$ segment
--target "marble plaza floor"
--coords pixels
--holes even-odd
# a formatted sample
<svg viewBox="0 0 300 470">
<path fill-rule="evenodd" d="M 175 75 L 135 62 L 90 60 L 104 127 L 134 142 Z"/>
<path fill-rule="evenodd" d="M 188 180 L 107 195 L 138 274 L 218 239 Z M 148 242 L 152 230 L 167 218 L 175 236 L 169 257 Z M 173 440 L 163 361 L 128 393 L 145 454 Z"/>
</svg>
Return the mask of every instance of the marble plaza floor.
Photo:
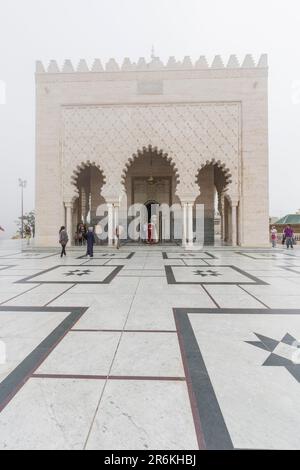
<svg viewBox="0 0 300 470">
<path fill-rule="evenodd" d="M 70 250 L 64 260 L 53 250 L 23 250 L 4 242 L 0 246 L 0 449 L 233 449 L 300 449 L 300 443 L 300 323 L 300 249 L 251 249 L 207 248 L 200 252 L 189 252 L 177 247 L 122 247 L 120 251 L 104 248 L 97 250 L 93 259 L 83 257 L 84 249 Z"/>
</svg>

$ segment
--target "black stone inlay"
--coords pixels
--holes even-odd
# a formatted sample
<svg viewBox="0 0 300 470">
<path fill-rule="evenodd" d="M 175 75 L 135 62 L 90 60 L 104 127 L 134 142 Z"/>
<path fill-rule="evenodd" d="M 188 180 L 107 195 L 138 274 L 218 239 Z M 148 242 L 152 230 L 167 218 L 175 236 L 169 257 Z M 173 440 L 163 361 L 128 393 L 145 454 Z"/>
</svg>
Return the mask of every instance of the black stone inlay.
<svg viewBox="0 0 300 470">
<path fill-rule="evenodd" d="M 208 252 L 199 252 L 201 253 L 184 251 L 185 252 L 179 253 L 173 253 L 177 255 L 176 257 L 170 256 L 169 258 L 168 253 L 169 252 L 162 252 L 162 255 L 163 259 L 173 260 L 180 259 L 198 259 L 200 260 L 205 259 L 209 260 L 210 259 L 217 259 L 217 257 L 212 254 Z M 199 255 L 202 253 L 206 255 L 207 256 L 202 257 Z"/>
<path fill-rule="evenodd" d="M 247 343 L 260 348 L 271 352 L 262 365 L 265 366 L 273 366 L 285 367 L 293 376 L 300 383 L 300 350 L 298 354 L 297 350 L 300 348 L 300 343 L 293 338 L 288 332 L 280 342 L 274 339 L 255 333 L 255 334 L 262 342 L 255 342 L 245 341 Z M 280 355 L 273 352 L 280 343 L 286 344 L 291 347 L 290 352 L 290 359 Z M 296 353 L 296 356 L 293 355 Z"/>
<path fill-rule="evenodd" d="M 233 444 L 231 439 L 225 422 L 213 387 L 202 355 L 197 341 L 194 334 L 187 312 L 180 309 L 174 309 L 174 314 L 177 327 L 183 339 L 185 352 L 183 352 L 189 371 L 192 383 L 193 391 L 195 396 L 201 424 L 202 431 L 205 439 L 206 448 L 210 450 L 215 449 L 222 450 L 229 449 L 233 449 Z"/>
<path fill-rule="evenodd" d="M 281 341 L 278 341 L 272 338 L 256 333 L 254 333 L 261 342 L 263 344 L 266 346 L 267 350 L 272 351 L 274 350 L 279 343 Z"/>
<path fill-rule="evenodd" d="M 278 266 L 282 269 L 285 269 L 287 271 L 300 275 L 300 270 L 298 271 L 295 269 L 293 268 L 300 268 L 300 266 L 294 265 L 294 264 L 290 266 Z"/>
<path fill-rule="evenodd" d="M 0 265 L 0 271 L 6 270 L 12 268 L 17 266 L 15 265 Z"/>
<path fill-rule="evenodd" d="M 256 260 L 269 260 L 267 259 L 274 260 L 280 260 L 285 259 L 285 256 L 287 257 L 286 259 L 290 259 L 291 257 L 295 257 L 295 255 L 290 253 L 284 252 L 279 252 L 275 253 L 269 252 L 249 251 L 244 251 L 240 252 L 236 252 L 240 255 Z M 256 253 L 261 256 L 252 256 L 251 253 L 254 254 Z M 284 255 L 283 257 L 277 255 Z"/>
<path fill-rule="evenodd" d="M 59 255 L 59 253 L 54 253 L 48 254 L 44 256 L 39 256 L 43 253 L 39 252 L 38 253 L 32 252 L 19 252 L 14 254 L 4 255 L 0 256 L 1 259 L 8 260 L 23 260 L 30 259 L 41 260 L 45 259 Z M 16 256 L 14 255 L 24 255 L 22 256 Z"/>
<path fill-rule="evenodd" d="M 196 275 L 200 275 L 198 276 L 205 277 L 210 276 L 215 277 L 222 276 L 222 274 L 216 271 L 210 270 L 205 270 L 207 271 L 201 270 L 197 270 L 193 272 Z"/>
<path fill-rule="evenodd" d="M 212 269 L 208 270 L 204 269 L 205 267 L 201 265 L 201 269 L 194 271 L 195 276 L 199 272 L 207 272 L 215 277 L 221 274 L 213 274 L 218 272 L 217 268 L 230 268 L 235 271 L 242 275 L 247 279 L 239 281 L 232 282 L 228 281 L 217 280 L 219 282 L 211 282 L 208 280 L 201 280 L 200 277 L 205 275 L 199 273 L 199 280 L 191 281 L 177 281 L 174 275 L 173 271 L 173 267 L 177 269 L 185 269 L 190 268 L 192 269 L 198 266 L 184 266 L 172 265 L 168 265 L 164 266 L 168 283 L 169 284 L 176 284 L 191 285 L 195 284 L 232 285 L 269 285 L 266 282 L 246 272 L 235 266 L 231 265 L 218 265 L 211 267 Z M 252 282 L 247 281 L 248 278 Z"/>
<path fill-rule="evenodd" d="M 264 350 L 269 352 L 269 351 L 268 347 L 261 342 L 259 341 L 244 341 L 249 344 L 257 347 Z"/>
<path fill-rule="evenodd" d="M 46 358 L 53 349 L 61 340 L 65 335 L 75 324 L 88 308 L 64 307 L 0 307 L 0 317 L 1 315 L 1 311 L 8 312 L 38 312 L 42 314 L 49 312 L 70 312 L 68 316 L 26 357 L 0 384 L 0 412 L 27 381 L 34 372 Z"/>
<path fill-rule="evenodd" d="M 295 338 L 288 333 L 282 338 L 281 342 L 285 344 L 292 345 L 294 342 L 295 344 L 296 339 L 297 338 Z"/>
<path fill-rule="evenodd" d="M 115 253 L 105 252 L 101 253 L 97 252 L 94 252 L 93 259 L 121 259 L 119 260 L 131 259 L 135 254 L 135 252 L 131 252 L 125 257 L 121 257 L 119 253 Z M 80 256 L 75 259 L 82 259 L 87 258 L 86 254 L 81 256 Z"/>
<path fill-rule="evenodd" d="M 104 280 L 100 281 L 80 280 L 76 281 L 72 280 L 66 280 L 48 281 L 36 280 L 36 278 L 42 275 L 55 270 L 55 269 L 63 267 L 64 268 L 73 268 L 68 271 L 73 271 L 74 273 L 76 268 L 80 268 L 80 272 L 86 271 L 88 270 L 84 270 L 82 266 L 70 265 L 58 265 L 30 276 L 24 278 L 15 282 L 17 284 L 19 283 L 24 284 L 28 283 L 33 284 L 31 283 L 44 284 L 71 284 L 69 283 L 76 284 L 108 284 L 114 279 L 124 266 L 125 265 L 108 266 L 114 269 L 110 272 Z M 93 265 L 93 267 L 100 267 L 106 269 L 106 267 L 102 265 Z M 68 273 L 67 272 L 67 277 L 73 275 Z M 62 276 L 66 273 L 59 274 Z M 85 273 L 86 275 L 89 273 Z"/>
<path fill-rule="evenodd" d="M 207 449 L 228 450 L 233 449 L 233 444 L 215 392 L 201 352 L 201 346 L 195 337 L 189 317 L 191 315 L 211 314 L 218 315 L 230 314 L 233 315 L 249 314 L 260 315 L 300 315 L 300 309 L 293 309 L 289 310 L 279 309 L 239 309 L 185 308 L 175 308 L 173 310 L 178 332 L 183 340 L 181 350 L 184 362 L 191 378 L 191 384 L 196 399 L 202 431 L 205 441 Z M 266 365 L 279 366 L 284 366 L 288 372 L 295 377 L 295 379 L 300 383 L 300 365 L 296 365 L 287 360 L 271 352 L 271 358 Z M 266 351 L 269 351 L 266 345 L 260 342 L 245 342 L 250 343 L 260 343 L 254 345 Z M 288 341 L 292 337 L 288 334 Z M 279 341 L 274 340 L 278 345 Z M 259 336 L 266 338 L 262 335 Z"/>
<path fill-rule="evenodd" d="M 89 269 L 74 269 L 76 270 L 71 270 L 63 274 L 68 277 L 69 276 L 87 276 L 94 272 Z"/>
</svg>

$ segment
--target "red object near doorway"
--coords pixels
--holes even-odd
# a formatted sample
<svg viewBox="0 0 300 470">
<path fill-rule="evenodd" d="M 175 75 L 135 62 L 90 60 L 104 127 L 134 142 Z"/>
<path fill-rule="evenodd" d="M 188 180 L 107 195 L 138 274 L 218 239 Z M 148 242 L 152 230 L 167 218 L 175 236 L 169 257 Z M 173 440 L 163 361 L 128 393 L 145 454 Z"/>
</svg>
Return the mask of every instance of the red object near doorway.
<svg viewBox="0 0 300 470">
<path fill-rule="evenodd" d="M 153 243 L 153 237 L 154 227 L 152 223 L 149 223 L 148 226 L 148 243 Z"/>
</svg>

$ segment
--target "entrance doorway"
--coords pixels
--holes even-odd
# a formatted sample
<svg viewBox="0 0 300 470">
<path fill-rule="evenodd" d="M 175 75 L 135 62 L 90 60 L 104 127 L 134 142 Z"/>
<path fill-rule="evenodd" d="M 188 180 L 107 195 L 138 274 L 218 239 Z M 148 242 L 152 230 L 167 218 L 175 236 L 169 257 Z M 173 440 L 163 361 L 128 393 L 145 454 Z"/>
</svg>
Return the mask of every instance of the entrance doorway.
<svg viewBox="0 0 300 470">
<path fill-rule="evenodd" d="M 165 241 L 170 242 L 173 238 L 173 228 L 172 224 L 173 220 L 173 215 L 166 216 L 166 207 L 169 209 L 174 204 L 181 204 L 176 194 L 176 189 L 178 177 L 166 154 L 150 146 L 143 148 L 143 152 L 138 152 L 138 154 L 127 170 L 124 180 L 126 199 L 127 211 L 136 204 L 141 204 L 146 209 L 140 219 L 141 229 L 146 224 L 152 223 L 151 216 L 156 218 L 155 223 L 157 235 L 156 236 L 159 242 Z M 137 215 L 128 217 L 129 224 Z M 144 235 L 140 235 L 142 240 Z M 124 206 L 124 213 L 126 208 Z"/>
<path fill-rule="evenodd" d="M 159 209 L 160 204 L 155 200 L 151 200 L 149 201 L 148 201 L 144 204 L 146 208 L 147 212 L 147 225 L 152 224 L 152 228 L 151 229 L 153 233 L 154 240 L 156 243 L 161 242 L 162 238 L 162 225 L 161 221 L 162 221 L 161 213 Z"/>
<path fill-rule="evenodd" d="M 147 223 L 150 223 L 151 221 L 151 216 L 156 216 L 156 218 L 159 214 L 159 205 L 160 205 L 157 201 L 153 200 L 149 201 L 148 201 L 144 204 L 147 210 Z"/>
</svg>

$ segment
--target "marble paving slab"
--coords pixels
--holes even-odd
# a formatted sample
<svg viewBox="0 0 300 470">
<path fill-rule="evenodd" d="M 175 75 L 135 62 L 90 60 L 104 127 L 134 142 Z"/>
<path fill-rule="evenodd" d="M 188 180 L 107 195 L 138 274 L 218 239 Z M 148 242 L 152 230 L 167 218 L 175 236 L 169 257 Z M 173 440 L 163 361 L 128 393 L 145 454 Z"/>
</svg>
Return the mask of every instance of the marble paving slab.
<svg viewBox="0 0 300 470">
<path fill-rule="evenodd" d="M 294 310 L 220 309 L 213 312 L 202 309 L 177 309 L 176 314 L 177 324 L 182 335 L 182 350 L 185 363 L 190 372 L 198 407 L 200 420 L 207 447 L 211 449 L 295 449 L 299 448 L 299 437 L 295 430 L 299 424 L 300 402 L 299 388 L 300 384 L 300 348 L 292 342 L 300 336 L 300 310 Z M 297 357 L 298 364 L 292 362 Z"/>
<path fill-rule="evenodd" d="M 75 284 L 93 284 L 110 283 L 112 280 L 122 268 L 122 266 L 111 267 L 109 266 L 97 266 L 66 265 L 62 266 L 56 266 L 31 276 L 29 276 L 19 281 L 21 283 L 44 283 Z"/>
<path fill-rule="evenodd" d="M 290 360 L 299 354 L 300 324 L 300 247 L 296 246 L 293 252 L 282 249 L 209 249 L 195 252 L 179 248 L 133 246 L 116 250 L 103 248 L 95 250 L 95 259 L 83 257 L 85 249 L 68 249 L 66 257 L 61 259 L 56 251 L 41 250 L 19 251 L 0 249 L 0 408 L 0 449 L 145 449 L 149 450 L 170 449 L 299 449 L 300 407 L 300 366 Z M 4 345 L 6 353 L 4 361 L 2 351 Z"/>
<path fill-rule="evenodd" d="M 214 267 L 204 266 L 185 267 L 167 266 L 165 267 L 167 279 L 169 284 L 265 284 L 265 282 L 246 272 L 234 266 L 219 265 Z"/>
</svg>

